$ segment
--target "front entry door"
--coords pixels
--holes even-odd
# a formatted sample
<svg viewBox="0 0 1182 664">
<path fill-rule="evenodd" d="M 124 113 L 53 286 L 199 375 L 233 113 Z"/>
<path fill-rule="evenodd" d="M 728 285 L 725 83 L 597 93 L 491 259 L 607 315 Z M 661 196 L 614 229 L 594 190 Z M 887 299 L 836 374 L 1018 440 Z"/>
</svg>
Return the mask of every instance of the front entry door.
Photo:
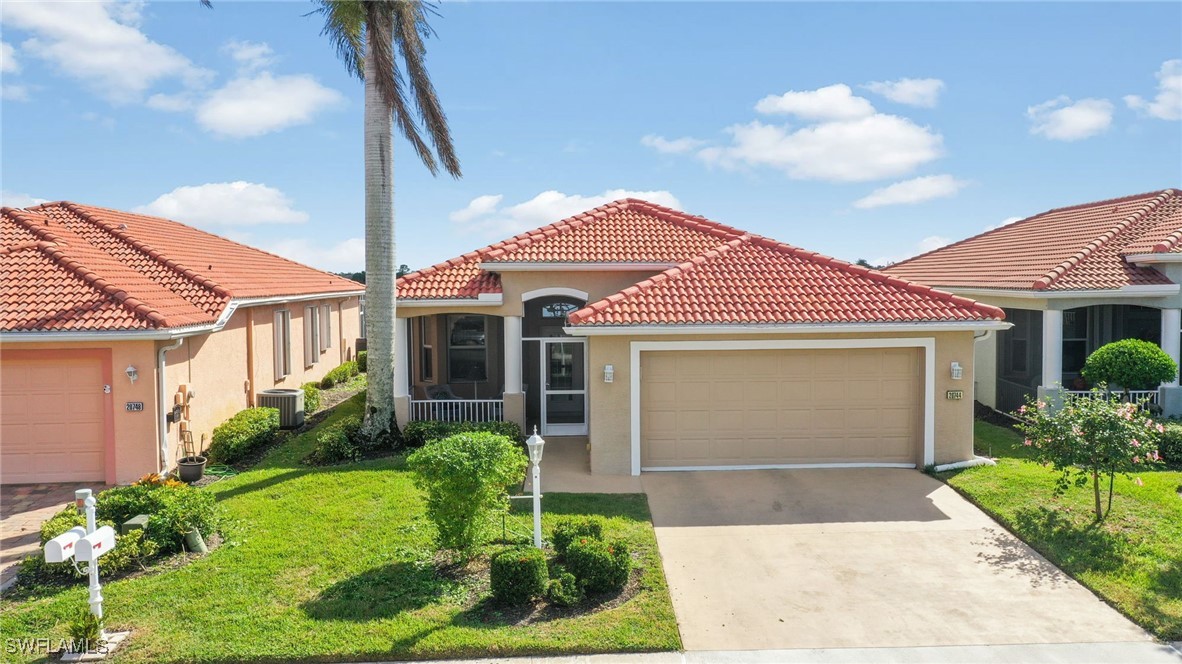
<svg viewBox="0 0 1182 664">
<path fill-rule="evenodd" d="M 541 403 L 542 435 L 586 435 L 588 431 L 587 420 L 587 389 L 586 350 L 585 339 L 544 339 L 541 344 L 541 363 L 543 390 Z"/>
</svg>

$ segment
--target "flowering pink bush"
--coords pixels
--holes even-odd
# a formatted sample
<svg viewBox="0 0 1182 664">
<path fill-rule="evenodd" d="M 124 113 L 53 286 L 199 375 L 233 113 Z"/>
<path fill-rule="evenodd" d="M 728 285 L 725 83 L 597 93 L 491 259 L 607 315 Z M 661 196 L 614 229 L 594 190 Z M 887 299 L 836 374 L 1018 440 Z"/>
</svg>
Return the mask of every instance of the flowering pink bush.
<svg viewBox="0 0 1182 664">
<path fill-rule="evenodd" d="M 1091 480 L 1094 495 L 1096 520 L 1102 520 L 1112 506 L 1114 477 L 1118 473 L 1128 476 L 1137 469 L 1160 462 L 1158 443 L 1164 429 L 1162 424 L 1154 422 L 1139 404 L 1124 402 L 1117 396 L 1109 397 L 1094 389 L 1090 397 L 1068 399 L 1058 411 L 1039 401 L 1030 401 L 1016 413 L 1022 421 L 1017 428 L 1025 434 L 1024 445 L 1033 447 L 1037 461 L 1052 466 L 1061 473 L 1056 483 L 1055 494 L 1062 494 L 1072 486 L 1083 487 Z M 1105 476 L 1108 480 L 1107 511 L 1103 507 L 1100 479 Z"/>
</svg>

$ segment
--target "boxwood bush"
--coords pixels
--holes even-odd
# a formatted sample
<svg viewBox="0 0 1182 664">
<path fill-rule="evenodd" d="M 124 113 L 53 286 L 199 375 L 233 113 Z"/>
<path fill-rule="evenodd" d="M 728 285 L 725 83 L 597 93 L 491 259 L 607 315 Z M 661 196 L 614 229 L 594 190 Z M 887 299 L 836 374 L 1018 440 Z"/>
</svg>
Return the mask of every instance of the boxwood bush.
<svg viewBox="0 0 1182 664">
<path fill-rule="evenodd" d="M 437 528 L 436 542 L 441 548 L 452 549 L 468 555 L 481 543 L 489 532 L 493 515 L 508 510 L 508 488 L 520 482 L 527 464 L 527 458 L 517 443 L 505 437 L 486 432 L 468 432 L 454 435 L 421 447 L 407 457 L 407 464 L 415 474 L 416 485 L 426 493 L 427 515 Z"/>
<path fill-rule="evenodd" d="M 595 538 L 585 537 L 571 542 L 564 556 L 566 567 L 576 578 L 583 589 L 589 594 L 612 592 L 621 590 L 627 583 L 632 563 L 629 550 L 625 542 L 618 540 L 606 543 Z"/>
<path fill-rule="evenodd" d="M 367 351 L 363 350 L 357 352 L 356 357 L 356 361 L 357 367 L 359 372 L 363 373 L 367 372 Z"/>
<path fill-rule="evenodd" d="M 310 382 L 302 385 L 301 388 L 304 393 L 304 410 L 305 414 L 311 414 L 320 409 L 321 397 L 320 390 L 317 383 Z"/>
<path fill-rule="evenodd" d="M 208 455 L 211 460 L 223 463 L 234 463 L 241 460 L 272 442 L 280 427 L 279 410 L 275 408 L 259 407 L 241 411 L 214 429 Z"/>
<path fill-rule="evenodd" d="M 559 571 L 548 583 L 546 591 L 546 597 L 554 605 L 565 607 L 573 606 L 584 598 L 584 593 L 573 574 L 565 571 Z"/>
<path fill-rule="evenodd" d="M 1160 438 L 1159 445 L 1159 453 L 1165 462 L 1173 465 L 1182 466 L 1182 422 L 1174 421 L 1164 422 L 1164 430 Z"/>
<path fill-rule="evenodd" d="M 362 415 L 353 414 L 319 430 L 316 436 L 316 445 L 312 452 L 305 458 L 305 462 L 314 465 L 326 465 L 359 460 L 368 451 L 374 448 L 373 442 L 362 434 Z"/>
<path fill-rule="evenodd" d="M 1135 339 L 1127 339 L 1105 344 L 1089 355 L 1081 372 L 1084 378 L 1093 385 L 1107 384 L 1111 388 L 1120 387 L 1126 390 L 1143 390 L 1156 389 L 1161 383 L 1171 381 L 1177 376 L 1178 366 L 1169 355 L 1154 343 Z"/>
<path fill-rule="evenodd" d="M 506 421 L 476 422 L 450 422 L 434 420 L 422 420 L 407 423 L 402 430 L 402 436 L 404 444 L 410 447 L 421 447 L 430 442 L 443 439 L 456 434 L 467 432 L 488 432 L 508 438 L 513 441 L 518 442 L 522 440 L 521 430 L 517 423 Z"/>
<path fill-rule="evenodd" d="M 527 604 L 547 591 L 548 574 L 546 560 L 541 550 L 533 547 L 520 546 L 504 550 L 492 558 L 490 568 L 490 583 L 493 596 L 499 603 L 512 606 Z"/>
<path fill-rule="evenodd" d="M 577 539 L 586 538 L 598 540 L 603 540 L 603 520 L 598 517 L 562 517 L 552 530 L 551 541 L 554 549 L 560 556 L 565 555 L 570 544 Z"/>
<path fill-rule="evenodd" d="M 150 515 L 144 534 L 156 544 L 161 552 L 173 552 L 181 550 L 184 534 L 196 527 L 205 538 L 219 530 L 222 520 L 221 512 L 212 493 L 179 482 L 142 480 L 132 485 L 112 487 L 96 495 L 96 511 L 98 518 L 116 524 L 120 524 L 139 514 Z"/>
<path fill-rule="evenodd" d="M 328 389 L 340 384 L 347 382 L 350 378 L 359 374 L 358 365 L 356 361 L 350 360 L 329 371 L 321 380 L 319 384 L 321 389 Z"/>
</svg>

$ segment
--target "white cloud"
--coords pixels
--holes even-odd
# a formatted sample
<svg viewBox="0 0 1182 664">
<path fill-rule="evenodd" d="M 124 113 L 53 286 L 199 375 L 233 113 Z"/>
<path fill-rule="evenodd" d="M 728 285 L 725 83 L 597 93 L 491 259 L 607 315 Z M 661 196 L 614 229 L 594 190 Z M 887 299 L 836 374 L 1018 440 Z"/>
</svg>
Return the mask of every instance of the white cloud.
<svg viewBox="0 0 1182 664">
<path fill-rule="evenodd" d="M 1004 219 L 1000 222 L 989 226 L 985 229 L 986 231 L 993 230 L 1003 227 L 1021 220 L 1026 217 L 1012 216 Z"/>
<path fill-rule="evenodd" d="M 250 73 L 269 66 L 275 62 L 276 58 L 273 50 L 266 42 L 236 41 L 229 41 L 222 48 L 223 52 L 227 53 L 239 66 L 244 73 Z"/>
<path fill-rule="evenodd" d="M 211 77 L 211 72 L 198 66 L 172 48 L 151 40 L 139 28 L 141 3 L 119 3 L 105 0 L 101 2 L 9 2 L 4 5 L 5 28 L 25 31 L 33 35 L 19 45 L 24 53 L 49 62 L 64 74 L 79 80 L 99 95 L 115 103 L 124 103 L 137 100 L 151 87 L 161 81 L 178 80 L 186 87 L 199 87 Z"/>
<path fill-rule="evenodd" d="M 503 195 L 484 195 L 476 197 L 463 209 L 452 212 L 449 217 L 453 222 L 465 223 L 477 218 L 490 214 L 495 211 L 497 207 L 503 199 Z"/>
<path fill-rule="evenodd" d="M 24 193 L 20 193 L 6 190 L 0 190 L 0 207 L 26 208 L 47 202 L 46 199 L 37 198 Z"/>
<path fill-rule="evenodd" d="M 892 256 L 881 256 L 871 261 L 872 265 L 888 266 L 914 256 L 932 251 L 952 243 L 952 240 L 942 236 L 934 235 L 923 238 L 915 247 L 915 248 L 904 255 Z"/>
<path fill-rule="evenodd" d="M 264 250 L 319 269 L 332 272 L 351 272 L 365 270 L 365 244 L 363 238 L 349 238 L 334 244 L 327 244 L 302 238 L 286 238 L 277 242 L 258 245 Z"/>
<path fill-rule="evenodd" d="M 866 181 L 904 175 L 920 165 L 938 158 L 942 153 L 942 136 L 905 118 L 880 113 L 854 120 L 827 122 L 792 131 L 786 126 L 768 125 L 758 121 L 730 127 L 727 131 L 733 136 L 730 146 L 704 148 L 697 155 L 707 163 L 732 169 L 741 166 L 768 166 L 782 170 L 792 178 L 837 181 Z"/>
<path fill-rule="evenodd" d="M 921 79 L 904 78 L 893 81 L 881 81 L 868 83 L 864 87 L 872 92 L 883 96 L 890 100 L 907 105 L 930 108 L 937 105 L 939 96 L 945 85 L 943 81 L 931 78 Z"/>
<path fill-rule="evenodd" d="M 230 226 L 234 227 L 264 224 L 288 224 L 305 222 L 308 218 L 307 213 L 294 209 L 291 200 L 280 190 L 261 184 L 239 181 L 233 182 L 211 183 L 194 186 L 181 186 L 145 205 L 134 208 L 133 212 L 154 215 L 189 223 L 199 227 Z"/>
<path fill-rule="evenodd" d="M 0 72 L 7 73 L 15 73 L 20 71 L 20 65 L 15 55 L 15 50 L 11 45 L 6 42 L 0 41 Z"/>
<path fill-rule="evenodd" d="M 673 139 L 667 139 L 661 136 L 653 134 L 649 134 L 641 138 L 641 144 L 664 154 L 682 154 L 690 152 L 706 145 L 706 141 L 689 137 L 684 137 Z"/>
<path fill-rule="evenodd" d="M 30 97 L 29 93 L 30 91 L 27 86 L 19 84 L 11 84 L 5 83 L 0 86 L 0 99 L 11 101 L 28 101 Z"/>
<path fill-rule="evenodd" d="M 943 175 L 926 176 L 892 184 L 875 190 L 868 195 L 854 202 L 854 207 L 866 209 L 903 204 L 914 204 L 934 199 L 954 196 L 961 189 L 966 186 L 966 182 L 947 174 Z"/>
<path fill-rule="evenodd" d="M 791 114 L 807 120 L 851 120 L 868 117 L 875 113 L 875 109 L 867 99 L 853 95 L 850 87 L 844 84 L 836 84 L 809 91 L 789 91 L 781 95 L 770 95 L 759 101 L 754 108 L 757 112 L 765 114 Z"/>
<path fill-rule="evenodd" d="M 1175 59 L 1164 62 L 1156 75 L 1158 82 L 1157 94 L 1152 101 L 1148 101 L 1137 95 L 1130 95 L 1123 97 L 1126 104 L 1132 109 L 1163 120 L 1177 120 L 1182 119 L 1182 60 Z"/>
<path fill-rule="evenodd" d="M 1042 135 L 1048 139 L 1064 141 L 1075 141 L 1097 135 L 1107 130 L 1111 123 L 1114 108 L 1112 103 L 1105 99 L 1084 99 L 1074 102 L 1068 97 L 1062 96 L 1055 99 L 1027 108 L 1027 116 L 1032 121 L 1031 134 Z"/>
<path fill-rule="evenodd" d="M 293 75 L 276 77 L 266 71 L 255 76 L 239 78 L 231 81 L 224 87 L 216 91 L 198 107 L 196 116 L 199 124 L 208 131 L 221 136 L 235 138 L 254 137 L 296 125 L 310 123 L 315 114 L 342 101 L 344 97 L 335 90 L 323 86 L 310 75 Z"/>
<path fill-rule="evenodd" d="M 452 213 L 450 218 L 465 227 L 486 234 L 513 234 L 543 226 L 622 198 L 637 198 L 668 207 L 679 208 L 681 202 L 669 191 L 637 191 L 621 189 L 612 189 L 596 195 L 567 194 L 553 190 L 545 191 L 526 201 L 505 207 L 496 207 L 504 197 L 500 195 L 489 195 L 476 198 L 465 208 Z M 469 214 L 474 206 L 483 212 L 479 214 Z M 487 205 L 492 199 L 496 199 L 496 204 Z"/>
<path fill-rule="evenodd" d="M 173 94 L 156 93 L 152 95 L 147 99 L 146 104 L 149 108 L 167 112 L 180 112 L 189 110 L 193 107 L 195 102 L 192 94 L 185 92 Z"/>
</svg>

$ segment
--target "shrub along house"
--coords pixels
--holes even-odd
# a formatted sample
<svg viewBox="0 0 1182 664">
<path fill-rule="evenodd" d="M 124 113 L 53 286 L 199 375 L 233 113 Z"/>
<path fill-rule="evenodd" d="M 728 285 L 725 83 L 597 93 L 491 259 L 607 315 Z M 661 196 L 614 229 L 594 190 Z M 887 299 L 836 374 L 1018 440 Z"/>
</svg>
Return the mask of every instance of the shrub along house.
<svg viewBox="0 0 1182 664">
<path fill-rule="evenodd" d="M 915 279 L 1004 309 L 1013 327 L 978 341 L 976 357 L 976 399 L 1002 411 L 1013 411 L 1032 395 L 1054 398 L 1059 390 L 1080 391 L 1088 388 L 1079 374 L 1088 355 L 1103 344 L 1131 337 L 1156 343 L 1176 362 L 1180 359 L 1182 331 L 1182 190 L 1166 190 L 1050 210 L 885 268 L 886 272 L 903 278 Z M 1160 403 L 1168 416 L 1182 414 L 1182 393 L 1176 379 L 1142 395 Z"/>
<path fill-rule="evenodd" d="M 972 388 L 974 335 L 1008 327 L 999 309 L 647 202 L 627 198 L 404 276 L 398 281 L 397 346 L 405 355 L 395 368 L 396 411 L 400 422 L 425 419 L 508 419 L 548 436 L 587 437 L 593 473 L 632 474 L 650 470 L 848 465 L 906 467 L 972 461 Z"/>
<path fill-rule="evenodd" d="M 296 387 L 318 378 L 354 355 L 353 341 L 358 337 L 360 284 L 164 219 L 63 202 L 29 208 L 0 210 L 0 266 L 3 276 L 3 332 L 0 336 L 0 481 L 6 483 L 77 481 L 126 482 L 174 466 L 179 450 L 179 430 L 188 428 L 197 444 L 221 421 L 254 404 L 259 390 Z"/>
</svg>

